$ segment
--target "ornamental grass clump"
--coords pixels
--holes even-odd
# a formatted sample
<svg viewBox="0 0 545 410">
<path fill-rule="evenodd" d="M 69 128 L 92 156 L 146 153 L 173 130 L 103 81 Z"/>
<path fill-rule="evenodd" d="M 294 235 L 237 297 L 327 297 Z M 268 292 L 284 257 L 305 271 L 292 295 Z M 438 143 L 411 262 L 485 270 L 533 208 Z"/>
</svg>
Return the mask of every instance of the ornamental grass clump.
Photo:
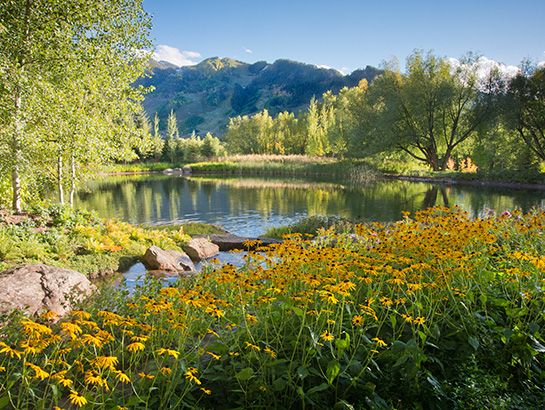
<svg viewBox="0 0 545 410">
<path fill-rule="evenodd" d="M 537 408 L 543 400 L 544 372 L 544 250 L 545 214 L 537 211 L 527 215 L 515 213 L 473 220 L 460 210 L 437 207 L 416 213 L 389 227 L 357 226 L 358 237 L 321 230 L 325 237 L 316 242 L 300 234 L 292 234 L 284 243 L 247 253 L 245 266 L 208 264 L 201 275 L 165 286 L 149 277 L 130 294 L 127 289 L 104 291 L 89 308 L 76 311 L 53 326 L 49 312 L 35 321 L 21 316 L 4 317 L 0 348 L 0 408 L 160 409 L 165 408 L 381 408 Z"/>
</svg>

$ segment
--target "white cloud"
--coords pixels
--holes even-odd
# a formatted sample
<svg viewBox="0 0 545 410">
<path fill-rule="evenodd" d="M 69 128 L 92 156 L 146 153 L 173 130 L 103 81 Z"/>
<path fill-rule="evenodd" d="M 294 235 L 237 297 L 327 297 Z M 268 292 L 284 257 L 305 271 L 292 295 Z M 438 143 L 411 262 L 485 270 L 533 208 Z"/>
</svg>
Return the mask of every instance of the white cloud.
<svg viewBox="0 0 545 410">
<path fill-rule="evenodd" d="M 158 45 L 155 52 L 153 54 L 153 58 L 159 61 L 166 61 L 170 63 L 174 64 L 178 66 L 183 66 L 194 65 L 198 63 L 191 59 L 202 57 L 200 53 L 191 51 L 181 51 L 177 48 L 166 45 Z"/>
<path fill-rule="evenodd" d="M 446 59 L 453 68 L 457 68 L 463 66 L 470 68 L 470 71 L 475 70 L 478 77 L 482 82 L 487 79 L 489 75 L 493 70 L 497 70 L 499 74 L 502 78 L 508 79 L 513 77 L 520 72 L 520 68 L 512 65 L 507 65 L 500 63 L 483 56 L 478 58 L 476 62 L 475 62 L 469 67 L 462 63 L 458 60 L 454 58 L 448 58 Z"/>
<path fill-rule="evenodd" d="M 253 52 L 253 51 L 245 47 L 243 47 L 244 51 L 247 53 L 248 53 L 252 54 Z"/>
</svg>

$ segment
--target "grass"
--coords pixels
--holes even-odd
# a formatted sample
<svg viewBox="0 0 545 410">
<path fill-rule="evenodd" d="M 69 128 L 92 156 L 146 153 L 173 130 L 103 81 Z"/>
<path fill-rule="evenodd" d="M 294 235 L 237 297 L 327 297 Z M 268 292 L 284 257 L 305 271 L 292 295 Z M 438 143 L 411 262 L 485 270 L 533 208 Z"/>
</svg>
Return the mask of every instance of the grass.
<svg viewBox="0 0 545 410">
<path fill-rule="evenodd" d="M 437 207 L 406 216 L 403 221 L 391 226 L 356 226 L 357 239 L 324 231 L 325 238 L 313 244 L 297 233 L 280 245 L 247 254 L 245 267 L 208 265 L 203 274 L 165 287 L 150 277 L 130 294 L 125 288 L 107 290 L 55 325 L 52 312 L 30 320 L 16 314 L 0 319 L 5 325 L 0 346 L 0 404 L 7 408 L 163 409 L 170 408 L 215 409 L 311 408 L 316 409 L 478 409 L 538 408 L 545 398 L 544 347 L 545 328 L 543 286 L 545 213 L 491 215 L 484 219 L 472 220 L 462 210 Z"/>
<path fill-rule="evenodd" d="M 389 227 L 395 223 L 376 224 L 372 222 L 358 221 L 332 216 L 316 215 L 302 218 L 286 226 L 276 227 L 270 227 L 266 229 L 265 237 L 275 238 L 279 239 L 294 234 L 301 234 L 310 237 L 321 236 L 327 231 L 331 231 L 337 234 L 353 234 L 364 226 L 370 229 L 377 229 L 377 227 Z"/>
</svg>

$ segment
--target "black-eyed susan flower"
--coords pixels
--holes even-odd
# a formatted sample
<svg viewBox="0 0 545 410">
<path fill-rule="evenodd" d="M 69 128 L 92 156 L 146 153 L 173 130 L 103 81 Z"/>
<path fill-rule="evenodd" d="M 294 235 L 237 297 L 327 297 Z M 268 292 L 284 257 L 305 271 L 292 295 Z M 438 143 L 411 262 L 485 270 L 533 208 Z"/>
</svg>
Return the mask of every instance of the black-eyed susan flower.
<svg viewBox="0 0 545 410">
<path fill-rule="evenodd" d="M 141 372 L 137 374 L 143 379 L 150 379 L 150 380 L 155 378 L 155 376 L 150 374 L 146 374 L 145 372 Z"/>
<path fill-rule="evenodd" d="M 112 371 L 116 374 L 115 378 L 121 382 L 124 383 L 130 383 L 130 379 L 129 377 L 124 371 L 120 370 L 116 370 Z"/>
<path fill-rule="evenodd" d="M 174 350 L 163 348 L 156 350 L 156 353 L 160 355 L 167 354 L 170 356 L 174 357 L 176 359 L 178 358 L 179 352 Z"/>
<path fill-rule="evenodd" d="M 32 363 L 27 362 L 26 365 L 32 368 L 35 372 L 35 378 L 39 378 L 42 381 L 50 376 L 48 372 L 45 371 L 40 367 Z"/>
<path fill-rule="evenodd" d="M 375 342 L 376 342 L 379 346 L 384 347 L 388 345 L 381 339 L 377 337 L 370 339 Z"/>
<path fill-rule="evenodd" d="M 245 344 L 246 342 L 246 349 L 250 348 L 257 351 L 259 351 L 262 349 L 259 346 L 252 344 L 246 341 Z"/>
<path fill-rule="evenodd" d="M 332 335 L 329 331 L 325 330 L 325 331 L 321 333 L 320 337 L 326 341 L 332 341 L 334 338 L 333 333 Z"/>
<path fill-rule="evenodd" d="M 139 342 L 134 342 L 130 344 L 125 348 L 133 353 L 135 353 L 139 351 L 143 351 L 145 349 L 145 345 L 143 343 Z"/>
<path fill-rule="evenodd" d="M 264 351 L 268 354 L 273 358 L 276 358 L 276 353 L 271 349 L 267 346 L 264 349 Z"/>
<path fill-rule="evenodd" d="M 69 397 L 71 403 L 80 407 L 84 406 L 88 402 L 86 398 L 80 393 L 73 390 L 70 392 Z"/>
<path fill-rule="evenodd" d="M 210 395 L 211 393 L 211 391 L 207 389 L 203 388 L 200 388 L 200 390 L 204 392 L 206 395 Z"/>
<path fill-rule="evenodd" d="M 104 354 L 106 355 L 96 357 L 92 362 L 95 366 L 102 368 L 108 368 L 111 370 L 115 369 L 115 367 L 119 362 L 118 358 L 116 356 L 112 356 L 108 354 Z"/>
<path fill-rule="evenodd" d="M 168 365 L 165 365 L 159 370 L 161 374 L 165 375 L 169 375 L 173 372 L 172 371 Z"/>
<path fill-rule="evenodd" d="M 17 350 L 16 351 L 16 347 L 12 345 L 8 345 L 2 342 L 0 342 L 0 353 L 2 353 L 9 354 L 11 358 L 14 358 L 16 355 L 19 360 L 21 357 L 21 355 L 25 352 Z"/>
<path fill-rule="evenodd" d="M 352 321 L 353 325 L 357 327 L 361 327 L 363 324 L 363 317 L 360 315 L 354 315 L 352 319 Z"/>
<path fill-rule="evenodd" d="M 201 381 L 194 375 L 197 373 L 197 369 L 190 366 L 184 374 L 186 378 L 195 383 L 198 385 L 201 385 Z"/>
</svg>

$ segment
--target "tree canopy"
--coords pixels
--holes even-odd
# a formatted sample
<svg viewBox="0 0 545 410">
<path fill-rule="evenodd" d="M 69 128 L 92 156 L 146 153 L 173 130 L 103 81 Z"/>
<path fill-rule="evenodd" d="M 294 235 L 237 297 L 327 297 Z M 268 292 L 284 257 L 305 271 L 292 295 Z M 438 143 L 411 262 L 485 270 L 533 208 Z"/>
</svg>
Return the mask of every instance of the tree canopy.
<svg viewBox="0 0 545 410">
<path fill-rule="evenodd" d="M 14 211 L 20 212 L 25 184 L 49 163 L 56 163 L 59 181 L 64 168 L 63 163 L 70 162 L 73 170 L 78 165 L 82 167 L 112 158 L 129 155 L 132 135 L 127 126 L 127 120 L 141 99 L 142 89 L 130 86 L 142 74 L 150 55 L 145 51 L 152 45 L 148 39 L 151 21 L 142 8 L 141 0 L 67 0 L 60 2 L 45 0 L 5 0 L 0 5 L 0 141 L 2 175 L 11 174 L 12 206 Z"/>
</svg>

